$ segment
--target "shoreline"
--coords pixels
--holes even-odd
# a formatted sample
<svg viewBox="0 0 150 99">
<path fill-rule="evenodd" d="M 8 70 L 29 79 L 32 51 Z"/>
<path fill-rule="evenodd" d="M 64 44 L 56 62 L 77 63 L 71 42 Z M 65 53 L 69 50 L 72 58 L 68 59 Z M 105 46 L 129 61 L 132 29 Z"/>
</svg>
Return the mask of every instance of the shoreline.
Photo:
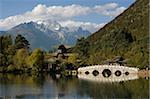
<svg viewBox="0 0 150 99">
<path fill-rule="evenodd" d="M 15 72 L 0 72 L 0 74 L 30 74 L 28 75 L 37 74 L 46 74 L 44 73 L 49 74 L 57 74 L 59 73 L 52 72 L 48 71 L 50 72 L 21 72 L 23 73 L 17 72 L 19 73 Z M 138 74 L 139 78 L 141 78 L 150 77 L 150 70 L 141 69 L 143 70 L 139 70 L 137 74 Z M 71 74 L 72 74 L 73 71 L 73 75 L 77 75 L 79 73 L 75 70 L 68 70 L 63 72 L 62 72 L 59 74 L 65 75 L 68 74 L 66 75 Z"/>
</svg>

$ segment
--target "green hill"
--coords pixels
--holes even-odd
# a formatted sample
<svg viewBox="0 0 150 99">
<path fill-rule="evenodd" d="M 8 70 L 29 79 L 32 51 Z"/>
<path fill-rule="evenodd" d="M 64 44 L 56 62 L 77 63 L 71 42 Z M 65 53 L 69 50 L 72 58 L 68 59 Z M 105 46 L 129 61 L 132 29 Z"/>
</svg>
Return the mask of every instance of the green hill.
<svg viewBox="0 0 150 99">
<path fill-rule="evenodd" d="M 141 68 L 145 67 L 149 65 L 149 60 L 148 62 L 149 56 L 149 50 L 148 46 L 149 38 L 149 0 L 137 0 L 137 1 L 121 14 L 98 31 L 87 38 L 78 40 L 76 45 L 73 49 L 73 51 L 79 53 L 80 57 L 84 64 L 102 64 L 105 62 L 104 61 L 112 59 L 119 56 L 123 58 L 127 64 L 127 65 L 134 66 Z"/>
</svg>

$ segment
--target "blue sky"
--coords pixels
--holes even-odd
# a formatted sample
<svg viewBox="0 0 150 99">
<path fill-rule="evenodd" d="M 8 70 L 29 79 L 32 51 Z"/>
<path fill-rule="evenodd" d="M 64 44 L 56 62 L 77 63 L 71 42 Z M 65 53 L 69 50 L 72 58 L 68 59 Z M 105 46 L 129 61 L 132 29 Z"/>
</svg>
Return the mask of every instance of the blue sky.
<svg viewBox="0 0 150 99">
<path fill-rule="evenodd" d="M 35 19 L 30 16 L 34 16 L 31 13 L 36 6 L 40 11 L 40 8 L 44 8 L 48 9 L 46 13 L 48 14 L 46 14 L 44 13 L 46 17 L 47 20 L 49 16 L 49 19 L 59 21 L 64 25 L 69 25 L 69 22 L 73 24 L 74 23 L 76 22 L 83 25 L 85 21 L 88 24 L 87 22 L 93 23 L 93 25 L 100 24 L 103 26 L 102 24 L 105 24 L 110 21 L 120 13 L 126 8 L 127 8 L 136 0 L 0 0 L 0 29 L 9 29 L 9 27 L 12 27 L 20 23 L 25 22 L 28 20 L 19 19 L 21 15 L 21 17 L 26 16 L 30 21 Z M 66 11 L 71 11 L 72 14 L 67 16 L 62 14 L 64 13 L 60 12 L 61 14 L 59 15 L 59 11 L 67 12 L 63 14 L 66 14 L 71 13 Z M 38 21 L 38 19 L 42 20 L 43 17 L 44 19 L 44 15 L 41 19 L 41 16 L 40 18 L 41 12 L 37 12 L 39 13 L 37 19 Z M 55 15 L 52 13 L 56 13 L 50 10 L 53 9 L 55 10 L 53 11 L 58 11 Z M 18 21 L 16 22 L 8 22 L 11 20 L 9 19 Z M 62 9 L 64 8 L 64 10 L 58 10 L 61 5 Z M 7 22 L 12 23 L 7 26 L 6 27 Z M 70 9 L 78 9 L 74 11 L 69 10 Z M 28 12 L 30 12 L 28 15 L 24 14 Z M 15 15 L 18 18 L 14 18 Z M 57 17 L 59 16 L 63 16 L 61 17 Z M 40 6 L 37 5 L 41 4 L 40 5 Z M 47 13 L 50 12 L 49 14 Z M 77 11 L 77 14 L 74 13 L 76 13 Z M 52 14 L 51 16 L 49 15 Z M 65 22 L 66 20 L 66 24 Z"/>
</svg>

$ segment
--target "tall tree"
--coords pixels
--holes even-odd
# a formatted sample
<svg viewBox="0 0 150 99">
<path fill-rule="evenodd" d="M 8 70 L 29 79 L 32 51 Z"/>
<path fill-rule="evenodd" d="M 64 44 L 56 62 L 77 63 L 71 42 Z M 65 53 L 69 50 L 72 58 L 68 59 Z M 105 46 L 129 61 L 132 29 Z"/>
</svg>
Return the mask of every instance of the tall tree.
<svg viewBox="0 0 150 99">
<path fill-rule="evenodd" d="M 27 39 L 26 41 L 26 38 L 19 34 L 20 35 L 17 35 L 15 39 L 15 43 L 16 49 L 21 49 L 22 48 L 29 49 L 29 45 L 30 45 L 28 41 Z"/>
<path fill-rule="evenodd" d="M 8 66 L 13 62 L 12 57 L 12 55 L 15 53 L 11 53 L 15 50 L 9 50 L 13 47 L 12 43 L 12 39 L 10 35 L 6 35 L 8 36 L 0 36 L 0 65 L 1 71 L 6 71 L 7 67 Z"/>
</svg>

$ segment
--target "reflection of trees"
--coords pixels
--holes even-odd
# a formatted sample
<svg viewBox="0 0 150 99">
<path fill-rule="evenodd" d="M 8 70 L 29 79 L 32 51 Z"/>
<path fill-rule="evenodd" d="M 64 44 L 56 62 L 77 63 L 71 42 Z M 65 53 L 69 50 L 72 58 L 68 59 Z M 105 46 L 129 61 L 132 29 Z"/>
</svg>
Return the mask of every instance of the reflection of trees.
<svg viewBox="0 0 150 99">
<path fill-rule="evenodd" d="M 149 91 L 148 87 L 149 89 L 148 85 L 149 87 L 148 81 L 144 80 L 140 79 L 142 80 L 137 80 L 125 82 L 119 83 L 96 83 L 83 81 L 79 82 L 77 90 L 78 90 L 78 94 L 80 94 L 82 96 L 88 95 L 94 99 L 98 99 L 103 98 L 101 99 L 105 98 L 103 99 L 109 98 L 107 99 L 114 98 L 122 98 L 135 99 L 139 98 L 143 99 L 144 98 L 148 98 L 149 94 L 148 93 Z"/>
<path fill-rule="evenodd" d="M 69 93 L 74 91 L 75 89 L 76 91 L 76 88 L 78 84 L 77 85 L 78 79 L 74 77 L 72 78 L 73 77 L 69 78 L 71 77 L 67 78 L 60 78 L 59 80 L 55 80 L 55 82 L 57 89 L 59 93 L 63 93 L 64 95 L 69 94 Z"/>
<path fill-rule="evenodd" d="M 63 78 L 52 80 L 51 77 L 49 78 L 45 75 L 38 74 L 36 75 L 14 75 L 6 74 L 4 75 L 0 74 L 0 84 L 8 85 L 11 84 L 21 85 L 25 86 L 32 87 L 30 91 L 26 93 L 33 93 L 32 91 L 40 90 L 37 92 L 44 91 L 41 89 L 46 88 L 51 88 L 51 90 L 54 90 L 58 96 L 59 97 L 74 95 L 76 96 L 77 95 L 81 97 L 83 97 L 88 96 L 93 98 L 91 99 L 104 99 L 108 98 L 108 99 L 112 98 L 114 99 L 118 98 L 137 99 L 143 99 L 148 98 L 149 94 L 149 81 L 145 80 L 146 79 L 141 79 L 130 81 L 123 82 L 119 83 L 109 83 L 95 82 L 91 82 L 82 80 L 78 80 L 78 79 L 73 77 L 69 78 Z M 20 94 L 25 94 L 24 91 L 24 89 L 21 89 L 22 87 L 18 90 L 21 91 Z M 47 85 L 43 82 L 47 82 L 48 81 Z M 51 87 L 51 85 L 53 86 L 55 87 Z M 3 91 L 3 89 L 0 89 L 1 90 Z M 9 91 L 9 88 L 8 90 L 5 91 Z M 55 89 L 56 87 L 56 91 Z M 43 87 L 44 86 L 46 87 Z"/>
<path fill-rule="evenodd" d="M 45 80 L 43 76 L 38 74 L 39 75 L 20 74 L 22 75 L 6 74 L 0 74 L 0 86 L 2 85 L 1 89 L 0 87 L 0 92 L 3 92 L 1 93 L 0 93 L 0 97 L 3 96 L 1 97 L 5 96 L 3 97 L 7 96 L 5 97 L 9 96 L 20 97 L 20 98 L 22 97 L 26 97 L 30 96 L 29 97 L 33 95 L 40 95 L 41 93 L 41 89 L 42 91 L 41 85 L 43 88 L 43 84 Z"/>
<path fill-rule="evenodd" d="M 45 76 L 47 76 L 47 75 L 36 73 L 38 74 L 32 75 L 32 79 L 33 78 L 35 84 L 40 87 L 42 87 L 43 86 L 46 79 Z"/>
<path fill-rule="evenodd" d="M 27 84 L 27 85 L 35 87 L 36 86 L 37 87 L 42 86 L 45 79 L 45 77 L 41 74 L 36 74 L 32 75 L 26 74 L 21 75 L 9 74 L 0 74 L 0 79 L 1 77 L 0 82 L 2 84 L 16 84 L 20 85 L 18 84 L 22 85 L 25 84 L 23 85 Z"/>
</svg>

